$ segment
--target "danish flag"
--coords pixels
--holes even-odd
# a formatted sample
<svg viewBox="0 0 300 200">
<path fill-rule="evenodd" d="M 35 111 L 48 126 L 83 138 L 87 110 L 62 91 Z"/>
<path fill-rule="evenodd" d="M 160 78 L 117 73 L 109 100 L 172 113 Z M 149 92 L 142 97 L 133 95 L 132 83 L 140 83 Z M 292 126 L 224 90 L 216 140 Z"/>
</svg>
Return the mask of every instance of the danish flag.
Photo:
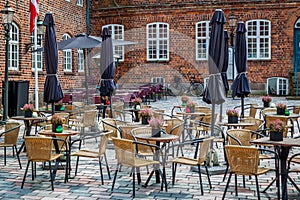
<svg viewBox="0 0 300 200">
<path fill-rule="evenodd" d="M 38 0 L 30 0 L 30 35 L 33 31 L 35 26 L 35 20 L 39 13 Z"/>
</svg>

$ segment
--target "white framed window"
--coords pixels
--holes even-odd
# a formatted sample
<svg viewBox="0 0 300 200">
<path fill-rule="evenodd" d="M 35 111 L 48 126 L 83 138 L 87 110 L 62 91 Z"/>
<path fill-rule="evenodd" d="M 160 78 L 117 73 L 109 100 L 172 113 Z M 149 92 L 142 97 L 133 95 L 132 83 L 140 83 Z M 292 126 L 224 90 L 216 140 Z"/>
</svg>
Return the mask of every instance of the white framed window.
<svg viewBox="0 0 300 200">
<path fill-rule="evenodd" d="M 124 40 L 124 27 L 123 25 L 115 24 L 110 24 L 102 27 L 102 29 L 107 28 L 110 32 L 112 39 L 123 40 Z M 114 46 L 114 55 L 118 56 L 119 58 L 119 62 L 123 62 L 124 60 L 124 46 Z"/>
<path fill-rule="evenodd" d="M 78 72 L 84 72 L 84 57 L 83 50 L 81 49 L 79 49 L 77 50 L 78 54 Z"/>
<path fill-rule="evenodd" d="M 209 50 L 210 28 L 209 21 L 201 21 L 197 23 L 196 24 L 196 60 L 208 60 Z"/>
<path fill-rule="evenodd" d="M 37 53 L 36 51 L 37 57 L 37 69 L 38 71 L 42 71 L 43 61 L 43 56 L 42 51 L 38 51 Z M 37 35 L 37 48 L 43 47 L 42 46 L 42 35 Z M 35 56 L 33 52 L 32 55 L 32 71 L 35 71 Z M 31 43 L 34 44 L 34 32 L 31 36 Z M 32 49 L 33 50 L 35 49 L 33 44 Z"/>
<path fill-rule="evenodd" d="M 81 6 L 83 6 L 83 0 L 76 0 L 76 5 Z"/>
<path fill-rule="evenodd" d="M 169 24 L 166 23 L 157 22 L 153 23 L 147 24 L 147 60 L 150 61 L 168 61 L 169 59 Z"/>
<path fill-rule="evenodd" d="M 271 59 L 271 22 L 268 20 L 251 20 L 246 22 L 246 26 L 247 30 L 246 34 L 247 38 L 248 58 L 248 60 L 267 60 Z"/>
<path fill-rule="evenodd" d="M 283 77 L 272 77 L 267 79 L 267 89 L 266 87 L 267 94 L 272 95 L 288 95 L 289 87 L 288 89 L 289 84 L 288 79 Z"/>
<path fill-rule="evenodd" d="M 70 49 L 68 50 L 63 50 L 63 61 L 64 71 L 71 72 L 72 70 L 72 50 Z M 66 34 L 64 34 L 62 38 L 64 40 L 66 40 L 70 38 L 70 35 Z"/>
<path fill-rule="evenodd" d="M 12 23 L 10 34 L 11 41 L 10 39 L 9 44 L 8 54 L 9 58 L 9 65 L 8 69 L 11 70 L 18 70 L 19 68 L 19 27 L 14 23 Z"/>
</svg>

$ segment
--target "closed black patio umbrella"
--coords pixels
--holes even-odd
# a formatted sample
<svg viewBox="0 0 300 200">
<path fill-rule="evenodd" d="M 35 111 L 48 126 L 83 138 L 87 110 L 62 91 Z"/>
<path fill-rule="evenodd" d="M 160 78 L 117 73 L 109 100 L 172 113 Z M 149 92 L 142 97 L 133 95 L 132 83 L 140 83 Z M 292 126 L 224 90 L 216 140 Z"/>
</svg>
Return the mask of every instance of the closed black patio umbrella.
<svg viewBox="0 0 300 200">
<path fill-rule="evenodd" d="M 111 119 L 113 117 L 112 112 L 112 94 L 115 88 L 114 78 L 115 70 L 115 64 L 113 54 L 113 47 L 111 35 L 109 34 L 109 30 L 106 28 L 104 28 L 102 34 L 102 46 L 101 50 L 100 71 L 101 75 L 100 92 L 100 96 L 109 96 L 110 98 L 110 115 Z"/>
<path fill-rule="evenodd" d="M 237 24 L 236 36 L 235 57 L 236 67 L 238 74 L 235 79 L 232 85 L 232 97 L 236 96 L 241 97 L 241 118 L 245 117 L 244 116 L 244 98 L 248 96 L 251 92 L 250 86 L 249 83 L 246 72 L 247 64 L 247 50 L 245 34 L 247 30 L 246 29 L 245 25 L 242 21 Z"/>
<path fill-rule="evenodd" d="M 44 86 L 44 102 L 48 103 L 52 103 L 52 114 L 54 114 L 54 103 L 62 99 L 63 98 L 63 94 L 59 81 L 57 77 L 58 59 L 58 52 L 56 38 L 56 30 L 54 20 L 52 13 L 46 13 L 43 24 L 46 26 L 45 38 L 44 43 L 44 53 L 46 69 L 47 74 Z"/>
<path fill-rule="evenodd" d="M 204 96 L 204 101 L 212 104 L 212 111 L 211 132 L 213 136 L 213 129 L 215 118 L 214 119 L 215 109 L 215 104 L 220 104 L 225 102 L 225 91 L 222 79 L 221 73 L 224 63 L 224 55 L 225 51 L 224 50 L 225 46 L 224 37 L 224 25 L 226 21 L 223 11 L 221 9 L 217 9 L 214 14 L 210 22 L 211 26 L 211 30 L 209 44 L 209 57 L 208 61 L 209 73 L 210 74 L 207 87 Z M 210 101 L 206 101 L 207 98 Z"/>
</svg>

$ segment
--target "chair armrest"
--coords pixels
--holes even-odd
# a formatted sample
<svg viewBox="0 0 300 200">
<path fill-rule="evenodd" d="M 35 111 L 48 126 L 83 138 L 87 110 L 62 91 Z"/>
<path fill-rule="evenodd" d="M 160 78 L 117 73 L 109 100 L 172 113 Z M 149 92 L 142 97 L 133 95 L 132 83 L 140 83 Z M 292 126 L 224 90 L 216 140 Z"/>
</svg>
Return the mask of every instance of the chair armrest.
<svg viewBox="0 0 300 200">
<path fill-rule="evenodd" d="M 229 133 L 227 131 L 227 136 L 234 140 L 235 141 L 241 146 L 242 146 L 242 143 L 239 141 L 241 140 L 239 140 L 233 136 Z"/>
</svg>

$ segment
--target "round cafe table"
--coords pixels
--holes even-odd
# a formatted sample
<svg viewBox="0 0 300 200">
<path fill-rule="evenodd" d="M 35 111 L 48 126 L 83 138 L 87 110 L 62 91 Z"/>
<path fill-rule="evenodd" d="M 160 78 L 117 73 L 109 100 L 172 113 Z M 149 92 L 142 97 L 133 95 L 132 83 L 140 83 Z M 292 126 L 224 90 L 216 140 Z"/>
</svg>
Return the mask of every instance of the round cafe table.
<svg viewBox="0 0 300 200">
<path fill-rule="evenodd" d="M 150 134 L 138 134 L 134 136 L 138 139 L 143 140 L 144 140 L 148 142 L 152 141 L 156 142 L 156 146 L 159 147 L 160 147 L 161 143 L 165 144 L 175 140 L 178 140 L 179 138 L 177 135 L 163 134 L 162 133 L 160 137 L 152 137 L 152 135 Z M 160 174 L 161 172 L 158 165 L 154 168 L 156 169 L 155 171 L 156 183 L 160 183 Z M 165 184 L 165 188 L 167 192 L 167 186 L 165 174 L 165 166 L 163 163 L 163 171 L 162 175 L 163 179 L 163 183 Z M 156 150 L 154 154 L 154 160 L 159 161 L 159 150 L 157 147 Z M 153 174 L 154 173 L 151 173 L 146 182 L 144 186 L 148 186 L 147 185 Z"/>
</svg>

